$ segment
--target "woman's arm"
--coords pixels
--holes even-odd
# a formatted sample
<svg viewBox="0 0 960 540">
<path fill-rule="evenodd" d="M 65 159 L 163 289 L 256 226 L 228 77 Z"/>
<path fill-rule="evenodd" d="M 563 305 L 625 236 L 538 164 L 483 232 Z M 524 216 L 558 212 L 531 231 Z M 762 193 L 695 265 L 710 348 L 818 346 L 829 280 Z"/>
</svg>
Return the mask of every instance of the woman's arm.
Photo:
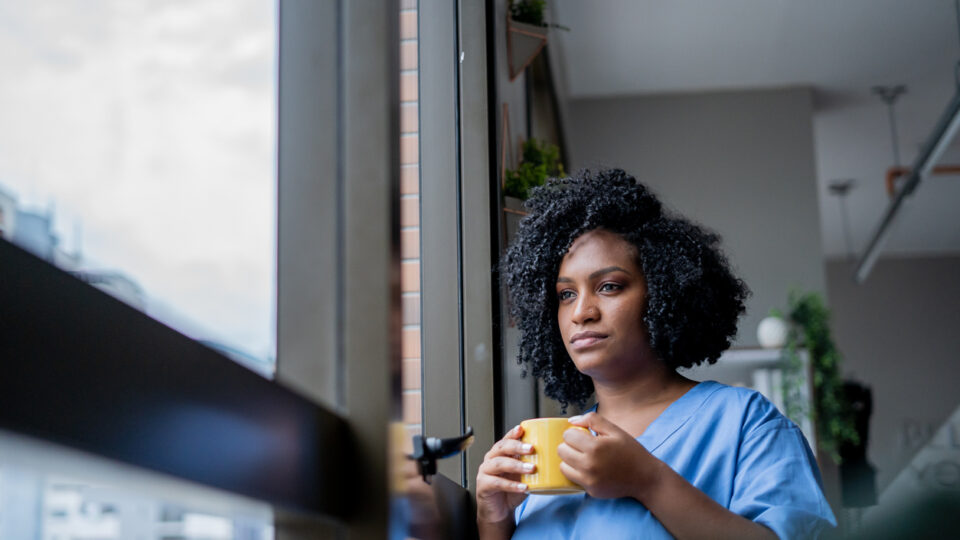
<svg viewBox="0 0 960 540">
<path fill-rule="evenodd" d="M 651 465 L 650 480 L 644 485 L 637 485 L 632 496 L 649 509 L 672 535 L 679 539 L 694 538 L 767 539 L 777 540 L 776 534 L 768 528 L 728 510 L 691 484 L 684 478 L 666 464 L 648 453 L 650 457 L 655 463 Z"/>
<path fill-rule="evenodd" d="M 631 436 L 612 423 L 595 413 L 571 419 L 571 423 L 592 429 L 598 436 L 592 436 L 578 430 L 568 430 L 558 451 L 562 460 L 561 469 L 566 476 L 584 487 L 590 495 L 599 498 L 633 497 L 647 507 L 668 531 L 677 538 L 777 539 L 776 535 L 768 528 L 727 510 L 651 454 Z"/>
<path fill-rule="evenodd" d="M 497 523 L 492 523 L 478 520 L 479 539 L 483 540 L 506 540 L 510 539 L 515 529 L 515 524 L 512 517 Z"/>
</svg>

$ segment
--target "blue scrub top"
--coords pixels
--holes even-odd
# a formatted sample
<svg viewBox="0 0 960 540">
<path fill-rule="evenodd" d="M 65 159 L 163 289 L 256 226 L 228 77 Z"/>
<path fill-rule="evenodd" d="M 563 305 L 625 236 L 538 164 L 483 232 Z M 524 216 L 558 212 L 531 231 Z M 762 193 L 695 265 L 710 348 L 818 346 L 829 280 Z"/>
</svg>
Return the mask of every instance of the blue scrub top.
<svg viewBox="0 0 960 540">
<path fill-rule="evenodd" d="M 770 528 L 781 538 L 816 538 L 825 527 L 837 525 L 832 512 L 822 493 L 820 473 L 812 453 L 799 428 L 758 392 L 709 381 L 700 383 L 668 407 L 637 439 L 649 452 L 669 465 L 689 482 L 729 510 Z M 569 495 L 530 495 L 515 511 L 517 526 L 513 539 L 584 538 L 602 538 L 606 540 L 625 538 L 672 538 L 660 522 L 634 498 L 600 499 L 581 493 Z"/>
</svg>

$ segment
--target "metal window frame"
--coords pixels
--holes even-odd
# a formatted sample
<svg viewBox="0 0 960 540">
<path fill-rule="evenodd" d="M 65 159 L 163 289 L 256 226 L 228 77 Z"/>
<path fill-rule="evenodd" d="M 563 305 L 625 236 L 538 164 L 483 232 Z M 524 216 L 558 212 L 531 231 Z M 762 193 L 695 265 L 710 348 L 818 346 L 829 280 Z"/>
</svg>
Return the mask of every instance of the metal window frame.
<svg viewBox="0 0 960 540">
<path fill-rule="evenodd" d="M 461 399 L 463 384 L 461 337 L 461 271 L 459 257 L 460 242 L 459 173 L 459 139 L 457 115 L 457 80 L 456 3 L 449 0 L 420 0 L 418 11 L 419 75 L 420 220 L 422 413 L 421 429 L 424 434 L 444 437 L 462 433 L 466 423 Z M 456 456 L 439 462 L 437 471 L 461 485 L 465 482 L 462 456 Z"/>
<path fill-rule="evenodd" d="M 450 0 L 420 0 L 419 12 L 420 167 L 421 323 L 423 386 L 422 405 L 422 431 L 429 436 L 451 436 L 472 425 L 476 436 L 474 445 L 463 455 L 440 462 L 438 471 L 467 489 L 473 490 L 473 479 L 486 451 L 498 437 L 495 409 L 499 394 L 495 381 L 499 367 L 500 350 L 494 338 L 499 311 L 495 269 L 496 258 L 498 194 L 491 164 L 495 153 L 491 148 L 489 39 L 488 32 L 491 3 Z"/>
<path fill-rule="evenodd" d="M 351 537 L 385 537 L 388 515 L 387 471 L 388 423 L 400 417 L 400 358 L 399 139 L 399 7 L 396 1 L 356 0 L 281 0 L 278 228 L 278 380 L 344 417 L 350 427 L 357 464 L 347 483 L 330 487 L 358 506 L 347 524 Z M 302 534 L 295 523 L 278 530 L 279 537 L 298 537 Z"/>
<path fill-rule="evenodd" d="M 500 436 L 496 429 L 495 405 L 499 400 L 499 387 L 494 384 L 499 366 L 499 343 L 494 338 L 494 324 L 498 315 L 499 288 L 494 271 L 499 255 L 493 248 L 497 239 L 495 232 L 499 219 L 494 218 L 498 210 L 496 168 L 491 166 L 495 159 L 494 138 L 491 128 L 489 35 L 489 2 L 459 1 L 459 57 L 461 165 L 462 243 L 463 294 L 464 300 L 463 319 L 464 331 L 463 348 L 465 383 L 465 419 L 478 433 L 475 445 L 466 451 L 467 488 L 474 492 L 473 480 L 486 452 Z"/>
</svg>

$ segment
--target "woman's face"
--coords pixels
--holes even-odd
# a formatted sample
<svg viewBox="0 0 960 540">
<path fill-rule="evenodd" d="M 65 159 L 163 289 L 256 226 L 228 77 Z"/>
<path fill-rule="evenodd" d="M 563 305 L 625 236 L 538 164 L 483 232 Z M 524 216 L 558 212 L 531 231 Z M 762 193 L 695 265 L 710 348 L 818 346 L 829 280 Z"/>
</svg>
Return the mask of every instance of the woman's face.
<svg viewBox="0 0 960 540">
<path fill-rule="evenodd" d="M 598 229 L 583 234 L 574 241 L 561 262 L 556 287 L 558 298 L 558 324 L 566 349 L 579 371 L 597 380 L 616 380 L 642 369 L 646 361 L 654 358 L 643 319 L 646 302 L 646 282 L 637 261 L 635 248 L 618 234 L 602 229 Z"/>
</svg>

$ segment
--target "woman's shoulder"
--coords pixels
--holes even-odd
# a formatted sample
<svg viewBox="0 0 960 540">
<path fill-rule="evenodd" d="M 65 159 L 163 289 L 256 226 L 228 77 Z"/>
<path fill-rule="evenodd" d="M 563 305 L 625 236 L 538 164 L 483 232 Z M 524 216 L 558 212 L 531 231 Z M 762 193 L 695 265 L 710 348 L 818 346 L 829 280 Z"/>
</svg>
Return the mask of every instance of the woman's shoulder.
<svg viewBox="0 0 960 540">
<path fill-rule="evenodd" d="M 748 433 L 760 430 L 775 429 L 797 429 L 796 425 L 782 414 L 776 406 L 765 396 L 759 392 L 750 388 L 728 385 L 714 381 L 704 381 L 696 387 L 706 394 L 701 408 L 710 416 L 718 415 L 729 421 L 737 421 L 741 426 L 741 433 Z"/>
</svg>

